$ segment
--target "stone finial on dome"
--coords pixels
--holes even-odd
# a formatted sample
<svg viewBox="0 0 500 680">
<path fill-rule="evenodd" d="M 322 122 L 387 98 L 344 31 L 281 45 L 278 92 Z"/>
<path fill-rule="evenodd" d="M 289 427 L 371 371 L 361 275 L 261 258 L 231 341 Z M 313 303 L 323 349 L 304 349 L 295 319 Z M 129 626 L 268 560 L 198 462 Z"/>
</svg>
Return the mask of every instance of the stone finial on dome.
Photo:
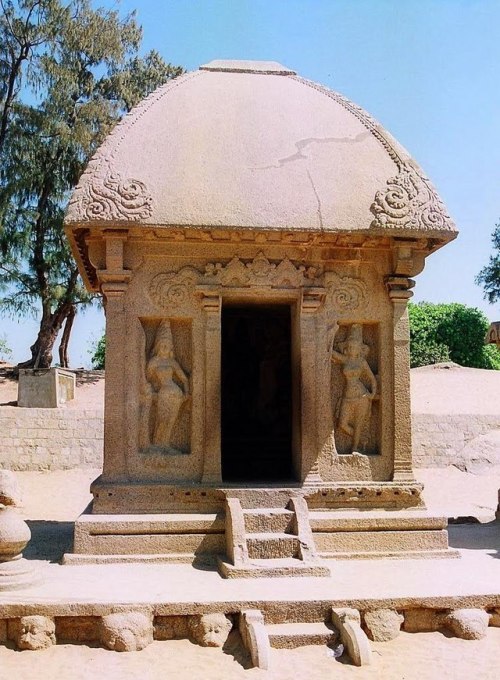
<svg viewBox="0 0 500 680">
<path fill-rule="evenodd" d="M 296 75 L 296 72 L 274 61 L 231 60 L 221 60 L 217 59 L 198 67 L 203 71 L 229 72 L 240 73 L 254 73 L 274 75 Z"/>
</svg>

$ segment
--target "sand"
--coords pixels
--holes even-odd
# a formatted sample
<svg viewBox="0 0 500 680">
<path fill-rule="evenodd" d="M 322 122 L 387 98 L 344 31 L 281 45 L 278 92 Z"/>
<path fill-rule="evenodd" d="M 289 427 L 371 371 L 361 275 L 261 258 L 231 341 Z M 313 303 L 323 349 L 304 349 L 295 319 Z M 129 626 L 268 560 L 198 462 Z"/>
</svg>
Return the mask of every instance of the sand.
<svg viewBox="0 0 500 680">
<path fill-rule="evenodd" d="M 161 642 L 155 642 L 143 651 L 121 654 L 101 649 L 75 645 L 62 645 L 38 652 L 19 652 L 0 647 L 0 680 L 22 680 L 29 678 L 41 680 L 92 680 L 99 678 L 106 680 L 214 680 L 297 680 L 324 680 L 331 678 L 362 680 L 472 680 L 493 680 L 498 678 L 498 651 L 500 647 L 500 629 L 489 629 L 485 639 L 478 641 L 468 641 L 447 637 L 440 633 L 401 634 L 395 640 L 385 643 L 372 643 L 373 665 L 361 668 L 357 668 L 334 659 L 326 647 L 304 647 L 293 650 L 272 650 L 270 671 L 248 668 L 248 660 L 237 653 L 233 657 L 236 640 L 225 650 L 202 648 L 184 640 Z"/>
<path fill-rule="evenodd" d="M 168 680 L 228 680 L 269 678 L 275 680 L 342 678 L 402 680 L 443 680 L 496 679 L 499 675 L 500 628 L 489 628 L 486 638 L 479 641 L 465 641 L 438 633 L 401 634 L 397 639 L 386 643 L 372 643 L 374 654 L 372 667 L 356 668 L 334 658 L 326 647 L 305 647 L 294 650 L 272 650 L 272 669 L 267 672 L 249 668 L 249 662 L 242 650 L 236 633 L 232 634 L 224 650 L 200 648 L 186 640 L 157 642 L 140 652 L 121 654 L 82 645 L 60 645 L 41 652 L 20 652 L 0 645 L 0 680 L 34 678 L 38 680 L 93 680 L 98 677 L 107 680 Z M 70 470 L 49 473 L 31 472 L 17 473 L 25 498 L 23 513 L 34 528 L 33 555 L 40 559 L 51 559 L 51 553 L 63 552 L 71 538 L 72 522 L 90 501 L 89 486 L 99 470 Z M 412 389 L 413 411 L 423 413 L 500 413 L 499 387 L 500 373 L 470 369 L 441 367 L 412 370 Z M 451 517 L 478 517 L 483 521 L 490 521 L 495 511 L 500 480 L 500 468 L 490 468 L 486 474 L 475 475 L 452 468 L 417 470 L 417 478 L 426 484 L 424 496 L 430 510 Z M 103 376 L 93 375 L 80 379 L 75 401 L 68 404 L 67 408 L 99 408 L 103 403 Z M 16 383 L 0 376 L 0 405 L 17 399 Z"/>
</svg>

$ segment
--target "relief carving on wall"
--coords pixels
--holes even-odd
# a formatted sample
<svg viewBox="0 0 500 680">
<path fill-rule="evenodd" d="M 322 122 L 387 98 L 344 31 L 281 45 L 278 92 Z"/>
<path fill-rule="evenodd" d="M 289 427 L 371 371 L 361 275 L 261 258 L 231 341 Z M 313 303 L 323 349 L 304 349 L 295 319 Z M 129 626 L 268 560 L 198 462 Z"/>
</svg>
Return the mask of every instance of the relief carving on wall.
<svg viewBox="0 0 500 680">
<path fill-rule="evenodd" d="M 371 224 L 371 228 L 400 228 L 426 230 L 454 230 L 454 225 L 442 202 L 427 177 L 417 171 L 408 163 L 400 162 L 398 175 L 387 180 L 387 187 L 376 193 L 374 202 L 369 209 L 375 217 Z"/>
<path fill-rule="evenodd" d="M 287 256 L 277 264 L 271 263 L 261 251 L 252 261 L 245 263 L 238 257 L 234 257 L 226 266 L 220 263 L 208 264 L 205 271 L 206 275 L 223 286 L 255 286 L 262 285 L 280 288 L 292 288 L 304 286 L 305 280 L 314 280 L 319 273 L 317 268 L 293 264 Z"/>
<path fill-rule="evenodd" d="M 119 173 L 114 171 L 108 160 L 104 159 L 100 161 L 99 169 L 87 182 L 83 182 L 75 191 L 69 204 L 66 220 L 69 222 L 97 220 L 109 221 L 114 220 L 139 221 L 151 217 L 153 210 L 153 199 L 145 184 L 137 179 L 125 178 Z"/>
<path fill-rule="evenodd" d="M 142 449 L 153 449 L 170 455 L 184 453 L 173 445 L 173 432 L 178 420 L 181 408 L 190 397 L 190 389 L 189 378 L 175 357 L 171 325 L 169 319 L 164 319 L 159 323 L 154 339 L 154 343 L 146 364 L 144 389 L 143 393 L 141 415 L 141 429 L 140 436 Z"/>
<path fill-rule="evenodd" d="M 260 251 L 252 261 L 245 261 L 235 256 L 226 265 L 219 262 L 208 263 L 202 272 L 191 266 L 184 267 L 177 272 L 160 273 L 153 278 L 149 286 L 149 294 L 156 305 L 162 308 L 175 308 L 187 303 L 192 298 L 197 286 L 219 287 L 237 287 L 242 288 L 261 286 L 279 289 L 299 288 L 306 286 L 322 285 L 321 271 L 317 268 L 294 264 L 290 259 L 286 257 L 277 263 L 273 263 Z"/>
<path fill-rule="evenodd" d="M 332 310 L 338 315 L 362 311 L 366 307 L 368 299 L 367 287 L 364 281 L 358 278 L 347 276 L 341 276 L 329 271 L 324 275 L 328 303 Z"/>
<path fill-rule="evenodd" d="M 175 307 L 180 306 L 189 301 L 194 292 L 196 286 L 200 281 L 201 274 L 198 270 L 191 266 L 187 266 L 176 272 L 160 273 L 153 278 L 149 286 L 149 294 L 156 305 L 162 308 Z"/>
<path fill-rule="evenodd" d="M 330 334 L 330 351 L 331 361 L 340 366 L 344 382 L 341 395 L 337 402 L 335 429 L 343 433 L 349 440 L 349 453 L 363 453 L 367 442 L 373 402 L 377 395 L 377 380 L 367 361 L 370 348 L 363 340 L 363 328 L 361 324 L 355 323 L 349 327 L 345 340 L 337 344 L 338 350 L 333 347 L 337 327 L 333 328 Z"/>
</svg>

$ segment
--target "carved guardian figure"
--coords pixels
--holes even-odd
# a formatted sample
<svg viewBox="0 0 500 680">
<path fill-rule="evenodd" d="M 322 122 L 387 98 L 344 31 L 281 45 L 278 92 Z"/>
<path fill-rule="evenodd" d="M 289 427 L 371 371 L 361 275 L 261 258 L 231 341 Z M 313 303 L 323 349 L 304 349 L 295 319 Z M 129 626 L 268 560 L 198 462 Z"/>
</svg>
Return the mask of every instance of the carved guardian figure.
<svg viewBox="0 0 500 680">
<path fill-rule="evenodd" d="M 172 435 L 182 406 L 189 397 L 189 381 L 188 377 L 174 356 L 174 351 L 170 321 L 166 319 L 159 324 L 156 334 L 153 349 L 146 367 L 146 382 L 143 402 L 142 425 L 143 447 L 152 445 L 170 453 L 181 453 L 172 446 Z"/>
<path fill-rule="evenodd" d="M 352 440 L 352 452 L 358 452 L 364 430 L 370 419 L 372 401 L 376 395 L 377 389 L 377 381 L 366 360 L 369 347 L 363 343 L 363 332 L 361 324 L 352 324 L 347 340 L 341 344 L 342 353 L 331 349 L 332 361 L 342 364 L 342 372 L 345 380 L 345 384 L 340 407 L 340 413 L 337 427 L 345 432 Z"/>
</svg>

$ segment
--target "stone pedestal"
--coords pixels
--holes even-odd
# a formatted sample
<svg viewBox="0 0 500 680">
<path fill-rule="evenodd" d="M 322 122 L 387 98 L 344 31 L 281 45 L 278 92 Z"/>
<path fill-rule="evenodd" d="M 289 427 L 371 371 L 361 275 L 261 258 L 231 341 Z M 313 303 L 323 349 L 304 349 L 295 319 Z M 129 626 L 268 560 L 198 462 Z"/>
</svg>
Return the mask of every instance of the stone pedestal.
<svg viewBox="0 0 500 680">
<path fill-rule="evenodd" d="M 56 408 L 73 399 L 75 395 L 75 385 L 76 383 L 75 374 L 71 371 L 59 368 L 52 368 L 48 369 L 22 369 L 19 371 L 18 402 L 18 407 L 39 408 Z"/>
</svg>

